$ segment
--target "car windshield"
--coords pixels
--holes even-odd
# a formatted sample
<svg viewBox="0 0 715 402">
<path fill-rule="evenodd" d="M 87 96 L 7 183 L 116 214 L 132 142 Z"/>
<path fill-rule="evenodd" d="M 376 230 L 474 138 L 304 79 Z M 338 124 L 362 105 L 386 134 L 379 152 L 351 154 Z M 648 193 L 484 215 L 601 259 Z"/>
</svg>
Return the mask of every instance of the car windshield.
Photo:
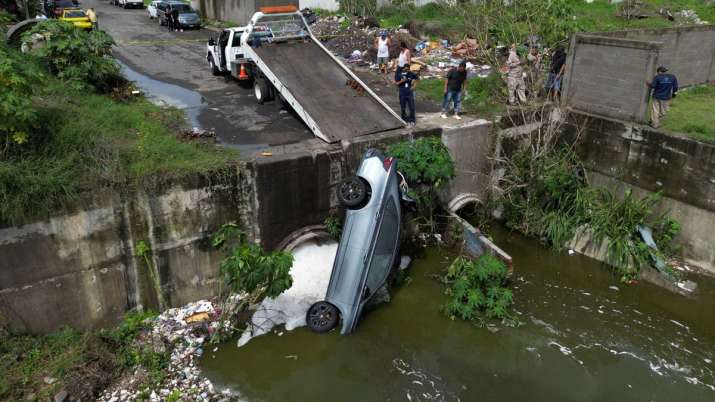
<svg viewBox="0 0 715 402">
<path fill-rule="evenodd" d="M 66 11 L 64 14 L 64 17 L 67 18 L 81 18 L 86 17 L 86 15 L 84 11 L 80 10 L 74 10 L 70 11 Z"/>
<path fill-rule="evenodd" d="M 55 3 L 55 7 L 60 8 L 67 8 L 76 7 L 78 3 L 74 1 L 70 0 L 60 0 L 56 2 Z"/>
<path fill-rule="evenodd" d="M 180 12 L 178 13 L 192 13 L 194 12 L 192 8 L 190 6 L 183 4 L 172 4 L 172 8 L 175 9 L 176 9 Z"/>
</svg>

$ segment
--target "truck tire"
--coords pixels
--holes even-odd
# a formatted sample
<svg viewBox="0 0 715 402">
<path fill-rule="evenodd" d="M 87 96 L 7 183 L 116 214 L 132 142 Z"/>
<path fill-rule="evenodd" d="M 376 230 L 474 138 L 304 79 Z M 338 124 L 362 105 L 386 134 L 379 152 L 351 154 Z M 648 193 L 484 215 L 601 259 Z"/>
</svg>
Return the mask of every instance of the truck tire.
<svg viewBox="0 0 715 402">
<path fill-rule="evenodd" d="M 258 103 L 261 104 L 272 99 L 272 89 L 269 83 L 265 78 L 261 77 L 254 80 L 254 94 Z"/>
<path fill-rule="evenodd" d="M 213 56 L 209 56 L 209 65 L 211 69 L 212 74 L 215 76 L 216 76 L 220 75 L 220 71 L 219 69 L 216 65 L 214 61 Z"/>
</svg>

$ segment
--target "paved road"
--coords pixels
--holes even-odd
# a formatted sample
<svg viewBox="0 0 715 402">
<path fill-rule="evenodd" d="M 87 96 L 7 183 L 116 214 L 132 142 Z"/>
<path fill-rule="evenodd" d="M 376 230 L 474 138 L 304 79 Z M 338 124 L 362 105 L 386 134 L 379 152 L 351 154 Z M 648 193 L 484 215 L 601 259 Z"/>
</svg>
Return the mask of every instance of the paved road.
<svg viewBox="0 0 715 402">
<path fill-rule="evenodd" d="M 170 32 L 164 27 L 160 27 L 156 20 L 150 20 L 145 9 L 124 9 L 111 5 L 107 1 L 85 0 L 82 7 L 94 7 L 97 12 L 100 28 L 112 35 L 117 43 L 115 56 L 137 74 L 130 74 L 131 78 L 137 80 L 140 86 L 152 88 L 162 87 L 152 80 L 177 86 L 160 97 L 176 97 L 180 103 L 197 109 L 197 122 L 204 128 L 214 128 L 220 141 L 228 146 L 250 149 L 267 145 L 287 144 L 315 138 L 305 125 L 279 102 L 257 105 L 251 88 L 242 88 L 237 81 L 226 81 L 224 77 L 214 77 L 208 68 L 205 58 L 205 43 L 208 37 L 217 34 L 205 29 L 180 32 Z M 195 91 L 199 95 L 193 97 L 185 90 Z M 200 105 L 194 105 L 193 98 L 199 99 Z M 144 86 L 143 76 L 147 77 L 148 84 Z"/>
<path fill-rule="evenodd" d="M 129 69 L 126 74 L 148 92 L 162 92 L 154 96 L 185 108 L 193 124 L 215 129 L 220 143 L 241 149 L 255 150 L 270 145 L 282 145 L 300 142 L 315 137 L 290 108 L 284 108 L 281 102 L 272 102 L 261 105 L 257 104 L 252 89 L 243 87 L 237 82 L 212 75 L 205 59 L 205 42 L 211 36 L 218 36 L 215 32 L 205 29 L 180 32 L 170 32 L 155 20 L 150 20 L 145 9 L 124 9 L 111 5 L 107 1 L 84 0 L 83 8 L 94 7 L 98 15 L 100 29 L 104 30 L 113 36 L 116 42 L 115 56 Z M 399 103 L 395 87 L 378 75 L 363 71 L 357 74 L 394 109 L 399 112 Z M 433 112 L 439 109 L 433 104 L 418 102 L 417 107 L 418 112 Z"/>
</svg>

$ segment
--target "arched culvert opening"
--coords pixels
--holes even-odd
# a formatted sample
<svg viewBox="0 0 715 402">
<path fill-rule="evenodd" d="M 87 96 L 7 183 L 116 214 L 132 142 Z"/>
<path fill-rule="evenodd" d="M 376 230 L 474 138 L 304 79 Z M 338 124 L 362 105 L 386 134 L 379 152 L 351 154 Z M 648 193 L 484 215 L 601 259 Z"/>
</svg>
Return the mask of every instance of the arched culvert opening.
<svg viewBox="0 0 715 402">
<path fill-rule="evenodd" d="M 482 205 L 482 201 L 476 194 L 472 193 L 461 193 L 454 197 L 448 204 L 448 211 L 457 215 L 462 216 L 463 213 L 466 213 L 467 215 L 475 213 Z"/>
<path fill-rule="evenodd" d="M 6 33 L 6 41 L 8 45 L 15 48 L 20 49 L 22 40 L 22 35 L 26 32 L 33 28 L 37 23 L 44 21 L 43 19 L 29 19 L 20 22 L 10 27 Z"/>
<path fill-rule="evenodd" d="M 334 241 L 334 240 L 326 230 L 325 225 L 310 225 L 312 226 L 307 226 L 293 232 L 289 235 L 279 244 L 277 248 L 282 251 L 293 251 L 301 244 L 311 240 L 320 243 Z"/>
</svg>

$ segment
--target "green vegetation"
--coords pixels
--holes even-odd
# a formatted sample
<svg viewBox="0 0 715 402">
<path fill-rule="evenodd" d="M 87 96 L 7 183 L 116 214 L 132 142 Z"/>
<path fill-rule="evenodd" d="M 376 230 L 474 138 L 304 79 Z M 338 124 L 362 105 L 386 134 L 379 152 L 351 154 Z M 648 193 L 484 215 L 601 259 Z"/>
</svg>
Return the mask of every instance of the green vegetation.
<svg viewBox="0 0 715 402">
<path fill-rule="evenodd" d="M 506 96 L 506 89 L 502 79 L 497 75 L 493 74 L 485 78 L 476 77 L 466 81 L 466 88 L 462 102 L 462 110 L 466 113 L 475 113 L 486 117 L 496 115 L 504 111 L 504 100 Z M 441 104 L 444 97 L 444 80 L 440 79 L 427 79 L 420 81 L 416 91 L 417 96 Z"/>
<path fill-rule="evenodd" d="M 446 287 L 445 293 L 449 296 L 449 300 L 442 308 L 443 312 L 453 319 L 457 318 L 476 321 L 480 326 L 485 324 L 483 317 L 500 320 L 513 326 L 518 322 L 509 310 L 513 302 L 513 292 L 507 288 L 507 278 L 508 272 L 504 263 L 490 254 L 484 254 L 474 261 L 462 256 L 457 257 L 448 268 L 446 274 L 441 278 Z"/>
<path fill-rule="evenodd" d="M 158 299 L 159 308 L 162 312 L 165 308 L 166 304 L 163 291 L 161 287 L 161 283 L 158 270 L 151 258 L 151 249 L 145 241 L 141 240 L 136 244 L 136 255 L 143 260 L 147 269 Z"/>
<path fill-rule="evenodd" d="M 76 29 L 66 31 L 66 24 L 53 21 L 49 26 L 53 33 L 44 49 L 33 50 L 31 54 L 21 54 L 0 44 L 0 222 L 14 224 L 43 217 L 76 203 L 85 191 L 106 187 L 124 188 L 145 185 L 194 173 L 204 174 L 224 166 L 235 154 L 219 150 L 209 144 L 183 142 L 175 134 L 187 126 L 182 111 L 158 107 L 141 97 L 131 97 L 131 86 L 115 71 L 116 63 L 105 55 L 112 40 L 100 32 L 87 33 Z M 86 54 L 86 48 L 98 53 Z M 75 52 L 84 56 L 80 58 L 74 56 Z"/>
<path fill-rule="evenodd" d="M 435 214 L 437 206 L 437 190 L 442 186 L 450 181 L 454 176 L 454 163 L 448 150 L 439 137 L 425 137 L 412 141 L 405 141 L 394 144 L 389 147 L 387 153 L 397 158 L 399 171 L 403 174 L 410 187 L 408 194 L 417 202 L 418 219 L 429 233 L 436 233 L 436 223 Z"/>
<path fill-rule="evenodd" d="M 715 100 L 715 86 L 711 85 L 707 85 L 679 91 L 676 98 L 671 103 L 671 107 L 667 115 L 663 120 L 663 128 L 670 131 L 678 133 L 682 133 L 694 139 L 709 142 L 715 142 L 715 114 L 714 110 Z"/>
<path fill-rule="evenodd" d="M 246 240 L 246 236 L 235 223 L 229 223 L 222 226 L 212 239 L 212 246 L 226 251 L 226 257 L 220 262 L 220 273 L 229 291 L 235 294 L 247 294 L 242 303 L 247 306 L 259 303 L 266 297 L 272 298 L 276 297 L 292 286 L 292 279 L 290 272 L 293 262 L 293 257 L 291 253 L 282 251 L 267 252 L 257 245 Z"/>
<path fill-rule="evenodd" d="M 325 218 L 324 223 L 325 228 L 328 233 L 331 237 L 337 241 L 340 239 L 342 231 L 342 221 L 340 216 L 336 213 L 332 212 Z"/>
<path fill-rule="evenodd" d="M 582 174 L 582 167 L 574 152 L 569 149 L 557 149 L 535 156 L 529 148 L 523 148 L 515 153 L 510 159 L 503 182 L 511 184 L 503 192 L 504 216 L 507 226 L 539 239 L 544 239 L 559 251 L 581 230 L 588 229 L 596 242 L 607 241 L 608 251 L 607 260 L 619 273 L 623 282 L 635 279 L 640 269 L 651 264 L 651 251 L 636 232 L 637 225 L 645 225 L 654 229 L 654 237 L 661 254 L 676 252 L 670 242 L 679 230 L 679 225 L 666 214 L 659 215 L 655 213 L 655 207 L 660 197 L 657 193 L 641 198 L 635 197 L 629 190 L 620 198 L 606 189 L 588 187 Z"/>
<path fill-rule="evenodd" d="M 112 330 L 82 332 L 67 328 L 48 335 L 15 335 L 0 329 L 0 400 L 21 400 L 30 394 L 34 394 L 38 400 L 50 400 L 54 393 L 63 388 L 68 390 L 75 396 L 87 400 L 95 399 L 93 393 L 104 388 L 124 370 L 134 370 L 140 366 L 147 370 L 151 381 L 160 381 L 163 377 L 163 371 L 168 363 L 168 354 L 137 346 L 136 339 L 143 333 L 151 330 L 151 319 L 154 313 L 129 313 L 119 328 Z"/>
</svg>

